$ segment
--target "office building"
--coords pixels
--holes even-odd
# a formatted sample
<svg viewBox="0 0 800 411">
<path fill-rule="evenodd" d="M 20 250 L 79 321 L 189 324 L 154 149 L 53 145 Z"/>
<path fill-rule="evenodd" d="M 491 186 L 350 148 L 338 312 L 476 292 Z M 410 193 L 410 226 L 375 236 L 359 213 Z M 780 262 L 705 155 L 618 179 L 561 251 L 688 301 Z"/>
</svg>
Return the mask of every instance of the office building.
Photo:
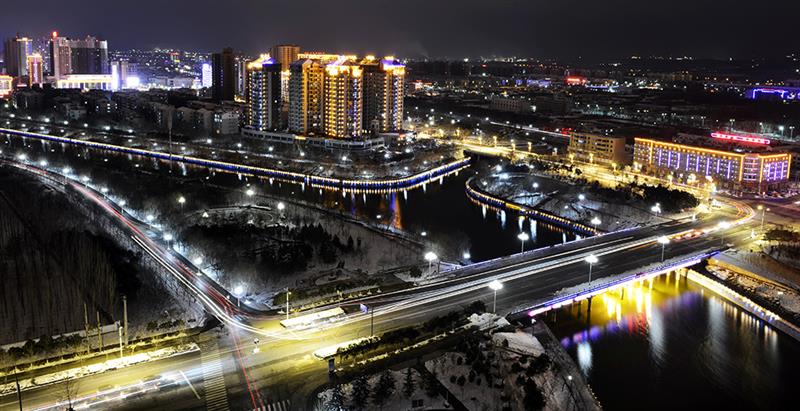
<svg viewBox="0 0 800 411">
<path fill-rule="evenodd" d="M 37 85 L 41 86 L 44 82 L 43 58 L 41 54 L 35 53 L 27 56 L 28 85 L 30 86 Z"/>
<path fill-rule="evenodd" d="M 104 75 L 111 74 L 111 69 L 108 57 L 108 46 L 107 41 L 98 39 L 92 36 L 88 36 L 83 39 L 71 39 L 59 36 L 57 32 L 53 32 L 50 44 L 50 72 L 57 81 L 69 75 Z"/>
<path fill-rule="evenodd" d="M 108 47 L 107 42 L 88 35 L 85 39 L 75 40 L 70 40 L 69 45 L 70 50 L 71 70 L 69 74 L 92 75 L 99 75 L 110 74 L 108 55 Z"/>
<path fill-rule="evenodd" d="M 611 167 L 621 167 L 629 162 L 628 156 L 625 149 L 625 138 L 584 133 L 571 133 L 568 148 L 568 155 L 571 161 L 577 161 L 596 164 Z"/>
<path fill-rule="evenodd" d="M 8 75 L 4 75 L 0 74 L 0 99 L 8 96 L 12 93 L 13 89 L 13 77 Z"/>
<path fill-rule="evenodd" d="M 32 40 L 28 38 L 16 36 L 17 37 L 6 39 L 4 46 L 4 60 L 7 74 L 13 77 L 23 77 L 28 75 L 27 56 L 33 53 Z"/>
<path fill-rule="evenodd" d="M 245 126 L 253 130 L 262 131 L 277 130 L 282 128 L 281 115 L 281 66 L 267 54 L 248 64 L 247 71 L 246 121 Z"/>
<path fill-rule="evenodd" d="M 377 132 L 396 132 L 402 130 L 405 71 L 405 66 L 390 57 L 378 60 L 373 56 L 367 56 L 361 63 L 363 74 L 363 100 L 362 129 Z"/>
<path fill-rule="evenodd" d="M 57 80 L 72 73 L 71 52 L 70 40 L 65 37 L 60 37 L 57 32 L 53 32 L 53 36 L 50 43 L 50 74 Z"/>
<path fill-rule="evenodd" d="M 343 56 L 335 61 L 326 65 L 325 78 L 323 92 L 323 108 L 324 112 L 323 123 L 325 135 L 336 138 L 351 138 L 360 137 L 363 133 L 362 123 L 363 85 L 362 69 L 358 63 Z"/>
<path fill-rule="evenodd" d="M 325 74 L 325 66 L 327 62 L 319 59 L 303 59 L 291 63 L 289 85 L 289 106 L 288 119 L 289 131 L 297 134 L 306 135 L 323 134 L 323 93 Z"/>
<path fill-rule="evenodd" d="M 765 150 L 755 151 L 742 150 L 740 146 L 714 149 L 685 144 L 679 144 L 644 138 L 636 138 L 634 148 L 634 169 L 653 174 L 675 178 L 687 182 L 707 180 L 715 182 L 719 186 L 737 190 L 756 191 L 760 192 L 781 189 L 789 179 L 792 154 Z"/>
<path fill-rule="evenodd" d="M 212 69 L 211 64 L 207 63 L 202 64 L 201 74 L 202 88 L 208 88 L 212 87 L 213 83 Z"/>
<path fill-rule="evenodd" d="M 129 62 L 122 60 L 124 61 L 112 61 L 110 65 L 112 80 L 112 90 L 117 91 L 125 88 L 128 83 L 129 73 Z"/>
<path fill-rule="evenodd" d="M 220 53 L 214 53 L 212 56 L 212 99 L 217 102 L 226 101 L 234 101 L 236 92 L 236 76 L 235 72 L 236 64 L 236 56 L 231 48 L 226 48 Z"/>
</svg>

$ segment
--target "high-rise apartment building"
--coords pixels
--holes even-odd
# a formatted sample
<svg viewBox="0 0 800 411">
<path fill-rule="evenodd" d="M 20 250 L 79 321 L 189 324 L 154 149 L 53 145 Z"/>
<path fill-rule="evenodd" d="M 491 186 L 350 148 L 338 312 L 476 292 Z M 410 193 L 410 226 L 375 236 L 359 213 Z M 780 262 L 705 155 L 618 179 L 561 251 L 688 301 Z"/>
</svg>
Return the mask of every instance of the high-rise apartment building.
<svg viewBox="0 0 800 411">
<path fill-rule="evenodd" d="M 251 129 L 261 131 L 277 130 L 282 128 L 281 119 L 281 66 L 267 54 L 252 62 L 247 65 L 247 96 L 246 100 L 247 114 L 245 126 Z"/>
<path fill-rule="evenodd" d="M 37 53 L 32 54 L 27 56 L 27 60 L 28 82 L 29 86 L 37 85 L 41 86 L 44 82 L 44 76 L 43 59 L 42 55 Z"/>
<path fill-rule="evenodd" d="M 213 79 L 212 70 L 211 64 L 207 63 L 203 63 L 201 71 L 201 83 L 203 88 L 208 88 L 212 87 L 213 83 Z"/>
<path fill-rule="evenodd" d="M 16 37 L 7 39 L 4 45 L 4 60 L 7 74 L 13 77 L 20 77 L 28 75 L 27 56 L 33 53 L 32 40 L 28 38 L 17 35 Z"/>
<path fill-rule="evenodd" d="M 363 129 L 378 132 L 395 132 L 402 129 L 405 70 L 405 66 L 390 56 L 378 61 L 374 56 L 367 56 L 362 62 L 361 67 L 363 71 Z"/>
<path fill-rule="evenodd" d="M 217 102 L 224 101 L 234 101 L 236 92 L 236 74 L 235 76 L 236 61 L 235 54 L 231 48 L 226 48 L 220 53 L 214 53 L 212 56 L 212 99 Z"/>
<path fill-rule="evenodd" d="M 290 66 L 293 62 L 297 60 L 300 52 L 300 47 L 296 45 L 274 45 L 271 50 L 271 55 L 274 60 L 281 65 L 281 71 L 286 71 L 290 70 Z"/>
<path fill-rule="evenodd" d="M 289 110 L 288 114 L 289 130 L 294 133 L 305 135 L 323 134 L 323 95 L 326 60 L 316 59 L 302 59 L 291 63 L 289 83 Z"/>
<path fill-rule="evenodd" d="M 363 82 L 362 69 L 358 63 L 345 57 L 341 57 L 336 61 L 326 65 L 325 78 L 323 93 L 323 108 L 324 112 L 323 123 L 326 136 L 337 138 L 361 137 L 363 131 L 362 124 Z"/>
</svg>

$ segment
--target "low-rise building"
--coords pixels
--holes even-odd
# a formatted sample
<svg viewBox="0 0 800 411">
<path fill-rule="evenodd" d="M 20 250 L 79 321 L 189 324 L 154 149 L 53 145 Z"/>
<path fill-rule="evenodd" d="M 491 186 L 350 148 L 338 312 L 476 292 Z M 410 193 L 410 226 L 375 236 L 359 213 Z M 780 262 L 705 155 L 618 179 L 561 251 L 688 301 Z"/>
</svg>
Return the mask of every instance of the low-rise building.
<svg viewBox="0 0 800 411">
<path fill-rule="evenodd" d="M 629 163 L 628 155 L 625 149 L 625 137 L 609 136 L 585 133 L 571 133 L 568 148 L 568 155 L 571 161 L 577 161 L 591 163 L 616 168 Z"/>
<path fill-rule="evenodd" d="M 9 96 L 13 90 L 13 77 L 6 75 L 0 74 L 0 98 Z"/>
<path fill-rule="evenodd" d="M 532 112 L 533 108 L 530 101 L 520 98 L 497 97 L 493 97 L 489 105 L 489 109 L 499 111 L 518 113 L 523 113 Z"/>
<path fill-rule="evenodd" d="M 221 135 L 239 134 L 240 128 L 240 113 L 236 110 L 226 110 L 218 110 L 214 112 L 213 121 L 213 126 L 214 134 Z"/>
<path fill-rule="evenodd" d="M 739 145 L 724 147 L 707 148 L 696 145 L 680 144 L 645 138 L 636 138 L 634 148 L 634 168 L 641 171 L 687 182 L 708 180 L 719 187 L 735 190 L 765 192 L 782 189 L 789 180 L 792 157 L 790 153 L 762 148 L 746 149 Z M 755 144 L 763 144 L 758 142 L 742 140 L 744 142 Z M 746 136 L 731 136 L 740 138 L 753 139 Z"/>
</svg>

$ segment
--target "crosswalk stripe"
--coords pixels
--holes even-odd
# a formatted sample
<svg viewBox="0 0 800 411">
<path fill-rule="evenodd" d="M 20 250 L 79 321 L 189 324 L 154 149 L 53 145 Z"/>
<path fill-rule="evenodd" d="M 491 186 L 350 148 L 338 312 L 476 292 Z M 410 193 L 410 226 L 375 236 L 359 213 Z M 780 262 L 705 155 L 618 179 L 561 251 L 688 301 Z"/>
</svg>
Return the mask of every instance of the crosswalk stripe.
<svg viewBox="0 0 800 411">
<path fill-rule="evenodd" d="M 217 345 L 215 342 L 206 349 L 201 350 L 201 357 L 205 392 L 206 408 L 210 411 L 228 411 L 229 407 L 227 397 L 227 392 L 223 374 L 223 370 Z"/>
</svg>

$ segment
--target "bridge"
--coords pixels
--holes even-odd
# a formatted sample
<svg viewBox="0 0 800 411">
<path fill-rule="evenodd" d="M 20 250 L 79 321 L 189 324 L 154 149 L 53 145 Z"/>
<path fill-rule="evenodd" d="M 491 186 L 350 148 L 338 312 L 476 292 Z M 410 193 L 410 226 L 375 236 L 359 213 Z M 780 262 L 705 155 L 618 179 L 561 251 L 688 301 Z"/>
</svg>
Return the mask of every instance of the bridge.
<svg viewBox="0 0 800 411">
<path fill-rule="evenodd" d="M 236 352 L 246 352 L 254 347 L 247 340 L 257 335 L 262 341 L 261 352 L 239 360 L 242 369 L 249 377 L 245 385 L 229 388 L 230 392 L 249 393 L 255 409 L 265 404 L 257 394 L 259 388 L 291 379 L 316 387 L 324 383 L 327 377 L 324 362 L 308 359 L 311 353 L 322 348 L 369 335 L 372 330 L 377 334 L 419 324 L 429 319 L 463 307 L 477 300 L 490 301 L 496 296 L 497 315 L 513 318 L 538 315 L 556 307 L 585 299 L 610 288 L 645 279 L 660 273 L 695 264 L 731 243 L 744 242 L 750 235 L 749 222 L 753 215 L 752 210 L 739 208 L 736 215 L 713 216 L 695 221 L 690 219 L 589 237 L 580 240 L 474 264 L 451 271 L 444 279 L 410 288 L 335 304 L 348 314 L 338 321 L 310 329 L 296 330 L 282 327 L 279 322 L 284 317 L 274 312 L 264 312 L 237 306 L 231 293 L 202 274 L 200 269 L 175 252 L 159 232 L 74 175 L 63 174 L 63 170 L 36 165 L 17 159 L 5 159 L 3 165 L 38 177 L 47 184 L 79 195 L 105 212 L 147 254 L 193 294 L 209 313 L 231 328 Z M 292 402 L 298 405 L 309 391 L 298 389 Z M 503 283 L 503 288 L 495 293 L 488 285 L 495 282 Z M 369 307 L 370 313 L 366 314 L 357 309 L 362 305 Z"/>
</svg>

